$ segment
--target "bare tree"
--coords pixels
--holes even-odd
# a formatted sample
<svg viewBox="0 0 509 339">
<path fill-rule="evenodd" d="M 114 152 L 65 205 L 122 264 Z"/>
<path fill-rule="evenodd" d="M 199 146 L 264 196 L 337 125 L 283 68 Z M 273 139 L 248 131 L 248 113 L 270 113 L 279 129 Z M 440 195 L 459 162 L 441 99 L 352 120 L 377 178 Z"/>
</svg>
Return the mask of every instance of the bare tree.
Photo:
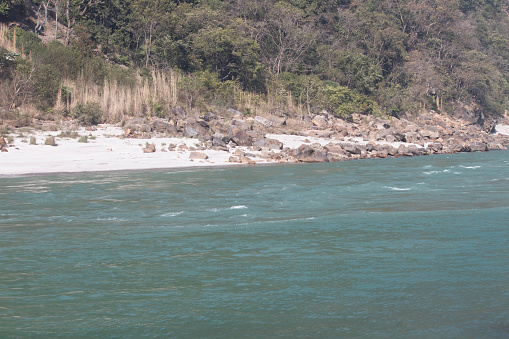
<svg viewBox="0 0 509 339">
<path fill-rule="evenodd" d="M 258 38 L 264 52 L 265 60 L 273 74 L 278 74 L 282 72 L 291 71 L 297 62 L 302 56 L 314 43 L 316 34 L 313 28 L 314 23 L 311 19 L 304 18 L 304 12 L 297 8 L 287 3 L 279 2 L 272 7 L 269 11 L 263 29 L 263 33 Z"/>
<path fill-rule="evenodd" d="M 70 30 L 74 25 L 76 23 L 76 19 L 85 15 L 90 8 L 94 6 L 103 2 L 103 0 L 61 0 L 65 2 L 65 6 L 67 27 L 66 42 L 68 45 L 70 42 Z"/>
<path fill-rule="evenodd" d="M 35 28 L 35 33 L 40 34 L 41 32 L 48 20 L 48 16 L 49 8 L 51 4 L 52 0 L 42 0 L 38 8 L 36 13 L 37 17 L 37 20 Z"/>
</svg>

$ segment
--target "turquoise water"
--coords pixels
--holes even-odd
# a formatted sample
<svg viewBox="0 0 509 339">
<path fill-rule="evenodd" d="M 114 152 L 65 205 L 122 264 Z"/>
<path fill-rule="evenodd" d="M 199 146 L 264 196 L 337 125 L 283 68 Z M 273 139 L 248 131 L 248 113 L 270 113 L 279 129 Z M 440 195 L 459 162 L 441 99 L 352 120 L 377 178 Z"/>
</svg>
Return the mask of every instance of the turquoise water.
<svg viewBox="0 0 509 339">
<path fill-rule="evenodd" d="M 37 176 L 0 179 L 0 337 L 52 337 L 271 338 L 276 337 L 349 338 L 499 338 L 509 337 L 509 151 L 313 164 Z"/>
</svg>

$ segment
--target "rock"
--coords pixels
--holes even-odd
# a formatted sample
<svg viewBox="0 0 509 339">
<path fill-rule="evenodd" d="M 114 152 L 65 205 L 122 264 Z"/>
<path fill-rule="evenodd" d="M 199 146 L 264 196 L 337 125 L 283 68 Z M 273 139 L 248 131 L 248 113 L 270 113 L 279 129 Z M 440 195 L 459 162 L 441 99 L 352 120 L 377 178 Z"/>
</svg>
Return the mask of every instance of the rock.
<svg viewBox="0 0 509 339">
<path fill-rule="evenodd" d="M 223 134 L 219 133 L 215 133 L 212 137 L 212 146 L 226 147 L 230 139 Z"/>
<path fill-rule="evenodd" d="M 256 164 L 256 162 L 250 158 L 245 156 L 241 156 L 240 158 L 239 156 L 239 162 L 243 164 Z"/>
<path fill-rule="evenodd" d="M 226 112 L 232 115 L 234 119 L 243 119 L 244 115 L 244 114 L 237 110 L 230 108 Z"/>
<path fill-rule="evenodd" d="M 265 138 L 261 138 L 254 142 L 253 141 L 253 145 L 262 149 L 272 149 L 281 150 L 283 147 L 283 143 L 275 139 Z"/>
<path fill-rule="evenodd" d="M 408 143 L 417 143 L 420 139 L 421 141 L 422 137 L 419 133 L 415 132 L 406 132 L 404 135 L 404 141 Z"/>
<path fill-rule="evenodd" d="M 428 144 L 428 149 L 429 149 L 435 153 L 439 153 L 438 152 L 443 150 L 443 144 L 439 143 L 432 143 Z"/>
<path fill-rule="evenodd" d="M 188 125 L 184 127 L 184 129 L 183 133 L 184 137 L 187 137 L 192 138 L 197 136 L 201 133 L 198 130 L 198 129 L 191 125 Z"/>
<path fill-rule="evenodd" d="M 160 121 L 155 121 L 151 123 L 151 127 L 152 131 L 161 133 L 165 133 L 174 135 L 177 133 L 177 129 L 173 124 L 173 126 L 168 123 Z"/>
<path fill-rule="evenodd" d="M 360 155 L 362 152 L 362 146 L 358 144 L 350 143 L 345 143 L 341 144 L 341 146 L 343 149 L 345 151 L 351 154 L 356 154 Z"/>
<path fill-rule="evenodd" d="M 473 152 L 484 151 L 489 151 L 488 145 L 486 143 L 478 142 L 473 142 L 468 146 L 470 146 L 470 150 Z"/>
<path fill-rule="evenodd" d="M 298 161 L 303 162 L 309 163 L 318 162 L 329 162 L 326 152 L 316 149 L 308 145 L 302 144 L 298 149 L 294 150 L 293 155 Z"/>
<path fill-rule="evenodd" d="M 274 139 L 273 139 L 268 138 L 264 140 L 267 142 L 269 149 L 278 150 L 282 150 L 283 148 L 283 143 L 278 140 Z"/>
<path fill-rule="evenodd" d="M 228 137 L 238 146 L 251 146 L 252 144 L 252 138 L 248 134 L 246 131 L 241 129 L 236 126 L 233 125 L 228 128 Z"/>
<path fill-rule="evenodd" d="M 307 130 L 301 132 L 301 135 L 305 136 L 323 138 L 330 138 L 333 133 L 333 131 L 329 130 Z"/>
<path fill-rule="evenodd" d="M 8 144 L 6 140 L 4 139 L 6 138 L 0 137 L 0 151 L 3 152 L 8 152 Z"/>
<path fill-rule="evenodd" d="M 286 126 L 287 123 L 285 118 L 281 118 L 272 116 L 268 118 L 272 124 L 272 126 L 277 127 L 281 127 Z"/>
<path fill-rule="evenodd" d="M 172 116 L 174 116 L 181 119 L 185 119 L 186 118 L 186 114 L 182 107 L 181 106 L 177 106 L 173 108 L 172 108 L 170 112 Z"/>
<path fill-rule="evenodd" d="M 255 124 L 261 125 L 262 126 L 266 128 L 274 126 L 273 125 L 273 123 L 269 120 L 265 118 L 260 116 L 256 116 L 254 119 Z"/>
<path fill-rule="evenodd" d="M 270 147 L 265 139 L 260 139 L 253 142 L 253 146 L 263 149 L 265 148 L 267 149 Z"/>
<path fill-rule="evenodd" d="M 330 153 L 347 157 L 351 154 L 347 152 L 341 147 L 343 146 L 335 144 L 334 144 L 330 143 L 324 147 L 327 152 Z"/>
<path fill-rule="evenodd" d="M 250 125 L 246 122 L 243 120 L 233 119 L 231 125 L 235 126 L 240 129 L 246 131 L 251 129 L 251 125 Z"/>
<path fill-rule="evenodd" d="M 151 143 L 153 144 L 147 144 L 145 148 L 144 148 L 141 150 L 145 153 L 152 153 L 156 152 L 156 148 L 155 144 Z"/>
<path fill-rule="evenodd" d="M 312 123 L 316 126 L 320 128 L 323 128 L 328 127 L 328 123 L 327 119 L 323 116 L 321 115 L 317 115 L 312 119 Z"/>
<path fill-rule="evenodd" d="M 191 152 L 189 156 L 189 159 L 204 160 L 208 159 L 209 158 L 205 153 L 199 152 Z"/>
</svg>

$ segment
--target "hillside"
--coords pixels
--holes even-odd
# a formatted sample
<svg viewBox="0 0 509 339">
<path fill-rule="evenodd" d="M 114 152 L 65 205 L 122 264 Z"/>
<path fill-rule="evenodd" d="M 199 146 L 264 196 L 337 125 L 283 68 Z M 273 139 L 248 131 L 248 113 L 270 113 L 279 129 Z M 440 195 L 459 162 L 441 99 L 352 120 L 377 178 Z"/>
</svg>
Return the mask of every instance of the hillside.
<svg viewBox="0 0 509 339">
<path fill-rule="evenodd" d="M 346 119 L 355 114 L 411 118 L 420 112 L 431 110 L 452 116 L 473 118 L 482 124 L 504 116 L 508 106 L 509 78 L 509 17 L 507 1 L 474 0 L 446 1 L 422 0 L 405 1 L 395 0 L 253 1 L 237 0 L 171 1 L 167 0 L 81 1 L 59 0 L 11 1 L 1 0 L 0 5 L 0 78 L 0 120 L 17 120 L 19 126 L 36 118 L 59 120 L 64 117 L 96 117 L 96 122 L 117 122 L 133 117 L 168 117 L 177 104 L 194 114 L 223 113 L 230 107 L 249 115 L 303 116 L 325 112 Z"/>
</svg>

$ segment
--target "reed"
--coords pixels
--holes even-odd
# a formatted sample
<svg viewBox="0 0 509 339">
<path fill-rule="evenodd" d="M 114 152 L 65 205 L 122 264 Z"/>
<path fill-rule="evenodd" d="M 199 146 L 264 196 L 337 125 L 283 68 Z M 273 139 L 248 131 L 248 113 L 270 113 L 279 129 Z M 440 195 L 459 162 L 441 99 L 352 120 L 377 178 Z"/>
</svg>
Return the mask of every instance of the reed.
<svg viewBox="0 0 509 339">
<path fill-rule="evenodd" d="M 16 45 L 16 38 L 15 33 L 13 39 L 9 39 L 9 30 L 8 26 L 2 23 L 0 23 L 0 47 L 5 49 L 10 52 L 13 53 L 17 52 Z"/>
<path fill-rule="evenodd" d="M 180 75 L 173 71 L 165 72 L 158 70 L 152 72 L 152 79 L 138 77 L 134 85 L 130 84 L 119 84 L 116 80 L 110 81 L 106 78 L 103 85 L 99 85 L 86 80 L 82 73 L 76 80 L 68 79 L 63 79 L 63 84 L 71 93 L 71 102 L 64 102 L 65 98 L 59 95 L 55 109 L 60 109 L 67 105 L 67 111 L 71 111 L 80 103 L 95 102 L 99 104 L 104 114 L 104 121 L 111 122 L 118 122 L 127 117 L 142 117 L 155 115 L 154 103 L 158 103 L 163 106 L 169 112 L 174 106 L 178 104 L 177 100 L 178 94 L 177 89 L 177 85 Z"/>
</svg>

